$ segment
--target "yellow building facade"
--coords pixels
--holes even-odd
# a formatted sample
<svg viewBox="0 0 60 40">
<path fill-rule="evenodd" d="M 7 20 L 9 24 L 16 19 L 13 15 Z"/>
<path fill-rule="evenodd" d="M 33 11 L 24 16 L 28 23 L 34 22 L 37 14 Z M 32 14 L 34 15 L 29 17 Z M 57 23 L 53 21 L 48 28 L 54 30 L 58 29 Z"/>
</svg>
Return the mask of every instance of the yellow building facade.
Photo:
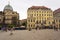
<svg viewBox="0 0 60 40">
<path fill-rule="evenodd" d="M 27 14 L 27 28 L 36 28 L 36 23 L 39 23 L 39 25 L 43 23 L 44 23 L 45 26 L 48 26 L 52 24 L 53 18 L 53 13 L 51 9 L 44 6 L 33 6 L 29 8 L 28 7 Z"/>
</svg>

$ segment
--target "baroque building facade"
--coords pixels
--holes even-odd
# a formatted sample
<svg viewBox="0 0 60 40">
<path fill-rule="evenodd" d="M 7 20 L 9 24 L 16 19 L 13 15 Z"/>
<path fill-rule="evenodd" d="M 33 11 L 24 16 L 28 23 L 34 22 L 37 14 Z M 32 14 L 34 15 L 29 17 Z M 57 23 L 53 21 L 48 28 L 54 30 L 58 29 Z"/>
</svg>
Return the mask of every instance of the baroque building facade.
<svg viewBox="0 0 60 40">
<path fill-rule="evenodd" d="M 37 22 L 40 26 L 40 24 L 45 24 L 43 25 L 48 26 L 52 25 L 53 19 L 53 11 L 51 9 L 44 6 L 33 6 L 29 8 L 28 7 L 27 14 L 27 28 L 36 28 L 36 24 Z"/>
<path fill-rule="evenodd" d="M 56 26 L 55 27 L 60 29 L 60 8 L 59 8 L 53 12 L 54 14 L 54 22 Z"/>
<path fill-rule="evenodd" d="M 15 10 L 14 12 L 13 9 L 11 5 L 9 4 L 4 7 L 3 11 L 0 11 L 0 23 L 2 26 L 6 26 L 10 24 L 12 25 L 16 25 L 17 26 L 19 22 L 19 12 L 18 14 Z"/>
</svg>

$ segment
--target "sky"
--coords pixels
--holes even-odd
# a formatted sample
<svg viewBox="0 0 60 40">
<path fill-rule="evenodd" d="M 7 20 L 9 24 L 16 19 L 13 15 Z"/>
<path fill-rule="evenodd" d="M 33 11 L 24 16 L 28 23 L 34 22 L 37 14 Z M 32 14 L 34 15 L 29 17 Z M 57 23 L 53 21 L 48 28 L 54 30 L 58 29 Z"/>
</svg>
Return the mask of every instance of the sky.
<svg viewBox="0 0 60 40">
<path fill-rule="evenodd" d="M 60 0 L 9 0 L 10 2 L 10 4 L 13 8 L 13 10 L 18 12 L 19 14 L 19 18 L 20 20 L 28 18 L 27 17 L 27 9 L 32 6 L 45 6 L 52 9 L 53 11 L 59 8 L 60 8 Z M 4 7 L 8 4 L 8 0 L 0 0 L 0 11 L 3 11 Z"/>
</svg>

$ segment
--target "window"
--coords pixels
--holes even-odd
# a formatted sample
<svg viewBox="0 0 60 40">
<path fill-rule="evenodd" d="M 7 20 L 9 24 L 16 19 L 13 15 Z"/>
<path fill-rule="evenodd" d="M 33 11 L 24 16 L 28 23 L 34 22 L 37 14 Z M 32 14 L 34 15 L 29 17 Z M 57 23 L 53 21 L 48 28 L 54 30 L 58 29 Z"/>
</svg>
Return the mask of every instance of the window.
<svg viewBox="0 0 60 40">
<path fill-rule="evenodd" d="M 42 12 L 43 14 L 43 11 Z"/>
<path fill-rule="evenodd" d="M 1 18 L 0 20 L 1 22 Z"/>
<path fill-rule="evenodd" d="M 29 25 L 28 25 L 29 27 L 31 26 Z"/>
<path fill-rule="evenodd" d="M 37 15 L 38 17 L 38 14 Z"/>
<path fill-rule="evenodd" d="M 41 14 L 38 15 L 41 16 Z"/>
<path fill-rule="evenodd" d="M 35 25 L 32 26 L 35 27 Z"/>
<path fill-rule="evenodd" d="M 50 25 L 50 22 L 49 23 Z"/>
<path fill-rule="evenodd" d="M 32 25 L 31 26 L 32 28 Z"/>
<path fill-rule="evenodd" d="M 35 22 L 35 20 L 32 21 Z"/>
<path fill-rule="evenodd" d="M 12 14 L 14 14 L 13 12 Z"/>
<path fill-rule="evenodd" d="M 33 14 L 31 14 L 31 17 L 33 17 Z"/>
<path fill-rule="evenodd" d="M 59 21 L 60 23 L 60 20 Z"/>
<path fill-rule="evenodd" d="M 43 17 L 43 14 L 42 15 Z"/>
<path fill-rule="evenodd" d="M 41 23 L 41 21 L 38 22 Z"/>
<path fill-rule="evenodd" d="M 43 12 L 46 13 L 46 11 Z"/>
<path fill-rule="evenodd" d="M 30 20 L 27 21 L 30 22 Z"/>
<path fill-rule="evenodd" d="M 38 11 L 37 12 L 38 14 Z"/>
<path fill-rule="evenodd" d="M 52 24 L 55 24 L 55 21 L 53 21 Z"/>
<path fill-rule="evenodd" d="M 47 12 L 48 14 L 48 11 Z"/>
<path fill-rule="evenodd" d="M 36 16 L 36 14 L 33 15 Z"/>
<path fill-rule="evenodd" d="M 32 18 L 31 21 L 32 23 Z"/>
</svg>

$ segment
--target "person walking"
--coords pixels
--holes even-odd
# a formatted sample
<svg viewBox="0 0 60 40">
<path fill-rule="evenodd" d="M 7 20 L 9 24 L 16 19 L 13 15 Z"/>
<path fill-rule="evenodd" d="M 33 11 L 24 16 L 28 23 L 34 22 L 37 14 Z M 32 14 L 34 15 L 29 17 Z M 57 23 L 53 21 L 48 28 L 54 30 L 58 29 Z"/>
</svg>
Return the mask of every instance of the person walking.
<svg viewBox="0 0 60 40">
<path fill-rule="evenodd" d="M 13 28 L 11 28 L 10 33 L 10 35 L 13 35 Z"/>
</svg>

